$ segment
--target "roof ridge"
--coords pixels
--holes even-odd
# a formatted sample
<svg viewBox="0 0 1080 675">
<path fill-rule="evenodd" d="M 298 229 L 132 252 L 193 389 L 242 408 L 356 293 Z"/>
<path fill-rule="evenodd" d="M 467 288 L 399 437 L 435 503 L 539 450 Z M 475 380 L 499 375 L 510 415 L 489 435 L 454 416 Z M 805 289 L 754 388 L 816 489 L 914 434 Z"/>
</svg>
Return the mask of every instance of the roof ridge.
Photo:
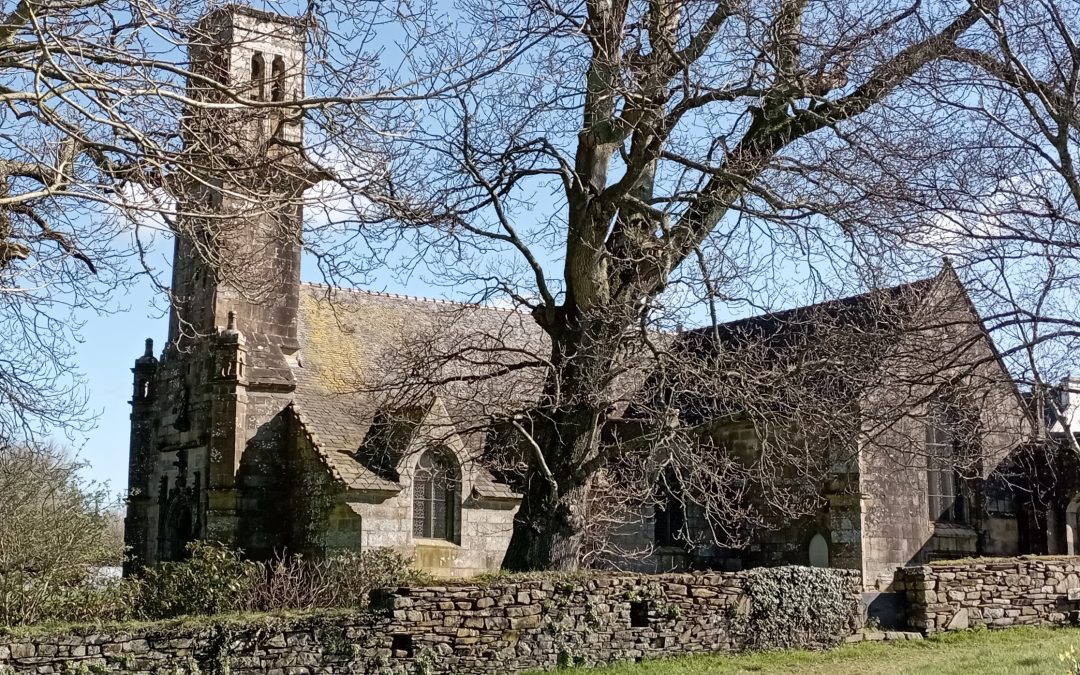
<svg viewBox="0 0 1080 675">
<path fill-rule="evenodd" d="M 746 322 L 769 318 L 781 318 L 785 315 L 819 309 L 831 306 L 840 306 L 850 303 L 855 300 L 870 296 L 876 293 L 890 293 L 925 285 L 929 286 L 935 283 L 941 276 L 941 272 L 932 276 L 920 278 L 912 281 L 888 286 L 871 288 L 861 293 L 821 301 L 814 303 L 781 309 L 768 311 L 719 323 L 717 326 L 733 326 Z M 685 332 L 706 332 L 714 328 L 711 324 L 688 330 Z"/>
<path fill-rule="evenodd" d="M 502 307 L 477 303 L 434 298 L 359 288 L 336 286 L 320 283 L 303 281 L 300 286 L 305 286 L 349 293 L 426 303 L 441 305 L 464 307 L 469 307 L 478 309 L 510 313 L 525 313 L 522 309 Z"/>
</svg>

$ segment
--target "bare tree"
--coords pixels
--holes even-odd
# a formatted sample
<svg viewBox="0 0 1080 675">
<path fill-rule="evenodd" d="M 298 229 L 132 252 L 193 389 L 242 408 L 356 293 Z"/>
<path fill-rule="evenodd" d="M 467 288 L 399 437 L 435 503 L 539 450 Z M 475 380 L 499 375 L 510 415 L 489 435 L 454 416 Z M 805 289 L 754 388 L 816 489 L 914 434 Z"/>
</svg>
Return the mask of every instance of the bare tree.
<svg viewBox="0 0 1080 675">
<path fill-rule="evenodd" d="M 543 372 L 542 394 L 508 424 L 522 434 L 525 494 L 505 564 L 512 568 L 575 568 L 584 557 L 588 494 L 631 456 L 630 445 L 605 443 L 630 403 L 632 371 L 671 360 L 674 341 L 657 339 L 686 319 L 716 323 L 735 313 L 813 299 L 816 293 L 883 285 L 940 259 L 939 235 L 950 205 L 975 201 L 977 186 L 951 180 L 965 162 L 1001 156 L 1000 148 L 971 142 L 953 157 L 948 143 L 977 134 L 956 111 L 975 94 L 958 89 L 973 53 L 986 52 L 987 19 L 1008 4 L 997 0 L 967 2 L 643 1 L 462 3 L 463 24 L 538 37 L 514 65 L 427 107 L 419 128 L 394 146 L 393 161 L 413 170 L 382 193 L 357 231 L 389 247 L 407 238 L 411 253 L 397 258 L 404 271 L 422 264 L 433 279 L 488 299 L 509 300 L 528 312 L 545 337 L 545 349 L 498 370 L 533 367 Z M 738 492 L 743 465 L 711 466 L 687 442 L 682 463 L 704 493 Z M 737 364 L 742 377 L 778 371 L 750 349 Z M 806 283 L 795 289 L 775 283 L 788 270 Z M 766 397 L 775 380 L 752 391 L 765 396 L 752 409 L 781 404 Z M 657 436 L 676 407 L 652 416 Z M 837 363 L 854 358 L 850 339 Z M 372 227 L 379 216 L 401 227 Z M 818 406 L 820 420 L 839 416 Z M 814 391 L 813 375 L 798 388 Z M 427 379 L 445 386 L 448 376 Z"/>
<path fill-rule="evenodd" d="M 407 11 L 393 3 L 311 3 L 306 14 L 284 24 L 311 52 L 306 73 L 278 72 L 276 63 L 230 73 L 205 52 L 218 40 L 214 6 L 170 0 L 130 3 L 111 0 L 11 0 L 0 9 L 0 342 L 0 438 L 15 438 L 61 426 L 79 431 L 87 420 L 83 384 L 73 366 L 71 345 L 79 327 L 71 321 L 74 310 L 109 311 L 123 287 L 144 273 L 165 293 L 168 281 L 159 279 L 155 237 L 177 233 L 201 254 L 212 273 L 253 298 L 260 297 L 264 280 L 252 277 L 228 250 L 242 221 L 304 205 L 303 187 L 322 181 L 324 189 L 310 198 L 328 210 L 327 193 L 346 204 L 363 203 L 370 183 L 386 183 L 379 161 L 383 134 L 396 134 L 411 123 L 405 103 L 443 95 L 513 56 L 515 42 L 497 44 L 478 35 L 443 49 L 416 44 L 440 34 L 439 16 L 429 3 L 413 3 Z M 308 243 L 340 245 L 318 209 L 312 208 Z M 199 195 L 226 184 L 232 210 L 199 199 Z M 287 129 L 307 126 L 308 146 L 298 153 Z M 283 91 L 285 77 L 302 84 Z M 268 174 L 268 164 L 291 168 Z M 284 15 L 294 8 L 274 7 Z M 364 167 L 354 174 L 341 169 Z"/>
<path fill-rule="evenodd" d="M 580 565 L 624 565 L 654 552 L 654 540 L 640 537 L 643 528 L 653 529 L 657 513 L 672 512 L 664 545 L 696 550 L 704 560 L 716 555 L 716 547 L 737 548 L 820 512 L 829 496 L 859 497 L 861 471 L 892 476 L 897 489 L 917 496 L 924 489 L 928 467 L 954 471 L 970 483 L 961 508 L 978 509 L 972 488 L 994 471 L 1006 452 L 1028 439 L 1025 419 L 1014 389 L 952 269 L 948 266 L 935 277 L 840 300 L 677 333 L 647 332 L 625 339 L 626 355 L 607 392 L 610 401 L 590 459 L 581 468 L 589 474 L 581 504 Z M 540 439 L 548 423 L 542 403 L 550 364 L 543 358 L 548 343 L 527 314 L 457 306 L 434 313 L 428 327 L 414 327 L 381 358 L 378 378 L 356 372 L 354 379 L 364 394 L 383 398 L 373 428 L 408 429 L 436 397 L 451 414 L 448 418 L 426 417 L 435 444 L 465 435 L 474 457 L 526 495 L 531 481 L 558 482 Z M 927 446 L 927 428 L 940 428 L 964 453 Z"/>
<path fill-rule="evenodd" d="M 0 529 L 0 625 L 13 625 L 33 622 L 61 612 L 68 590 L 85 586 L 99 566 L 116 564 L 123 555 L 123 542 L 110 531 L 117 521 L 115 510 L 117 505 L 105 489 L 79 478 L 80 465 L 54 446 L 36 448 L 0 446 L 0 516 L 5 526 Z"/>
<path fill-rule="evenodd" d="M 1080 44 L 1079 5 L 1073 1 L 1040 1 L 1020 3 L 975 4 L 980 21 L 937 73 L 933 100 L 941 115 L 955 118 L 947 131 L 949 157 L 935 168 L 940 178 L 955 187 L 934 193 L 908 191 L 910 207 L 937 213 L 933 235 L 921 237 L 920 243 L 949 254 L 966 269 L 969 283 L 1016 376 L 1061 424 L 1058 428 L 1074 451 L 1080 451 L 1061 392 L 1076 396 L 1076 384 L 1066 380 L 1080 368 L 1076 294 L 1080 271 L 1077 246 L 1080 229 L 1080 181 L 1075 164 L 1080 136 Z"/>
</svg>

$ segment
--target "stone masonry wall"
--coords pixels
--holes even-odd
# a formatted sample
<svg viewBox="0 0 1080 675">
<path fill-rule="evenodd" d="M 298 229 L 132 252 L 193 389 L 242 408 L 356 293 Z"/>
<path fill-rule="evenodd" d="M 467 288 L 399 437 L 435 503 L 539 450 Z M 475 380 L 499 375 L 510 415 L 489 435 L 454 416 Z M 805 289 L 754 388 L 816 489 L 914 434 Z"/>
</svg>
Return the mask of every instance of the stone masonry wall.
<svg viewBox="0 0 1080 675">
<path fill-rule="evenodd" d="M 1070 594 L 1080 600 L 1080 558 L 1021 558 L 952 564 L 936 564 L 903 568 L 898 572 L 906 590 L 909 627 L 929 633 L 983 626 L 996 628 L 1020 625 L 1060 625 L 1071 621 L 1075 610 L 1080 609 L 1080 602 L 1070 599 Z"/>
<path fill-rule="evenodd" d="M 0 673 L 214 673 L 288 675 L 364 673 L 411 675 L 418 673 L 507 673 L 572 664 L 598 664 L 692 653 L 730 651 L 740 648 L 740 638 L 730 629 L 733 619 L 746 610 L 743 592 L 748 572 L 730 573 L 598 576 L 581 581 L 533 580 L 473 586 L 384 589 L 373 594 L 370 611 L 299 618 L 264 617 L 243 623 L 213 623 L 200 627 L 160 624 L 129 631 L 94 631 L 19 639 L 0 637 Z M 854 598 L 859 590 L 858 574 L 853 572 L 846 578 Z"/>
</svg>

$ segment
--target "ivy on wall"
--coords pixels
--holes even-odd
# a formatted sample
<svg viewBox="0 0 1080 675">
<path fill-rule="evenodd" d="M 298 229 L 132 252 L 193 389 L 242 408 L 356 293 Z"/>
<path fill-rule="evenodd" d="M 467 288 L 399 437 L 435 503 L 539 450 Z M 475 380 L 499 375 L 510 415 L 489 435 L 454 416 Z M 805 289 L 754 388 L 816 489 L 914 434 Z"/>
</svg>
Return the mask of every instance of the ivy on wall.
<svg viewBox="0 0 1080 675">
<path fill-rule="evenodd" d="M 751 569 L 747 574 L 743 600 L 733 611 L 731 627 L 741 638 L 744 649 L 767 650 L 798 648 L 818 648 L 834 646 L 849 634 L 859 615 L 858 598 L 853 594 L 850 572 L 843 570 L 789 566 Z"/>
</svg>

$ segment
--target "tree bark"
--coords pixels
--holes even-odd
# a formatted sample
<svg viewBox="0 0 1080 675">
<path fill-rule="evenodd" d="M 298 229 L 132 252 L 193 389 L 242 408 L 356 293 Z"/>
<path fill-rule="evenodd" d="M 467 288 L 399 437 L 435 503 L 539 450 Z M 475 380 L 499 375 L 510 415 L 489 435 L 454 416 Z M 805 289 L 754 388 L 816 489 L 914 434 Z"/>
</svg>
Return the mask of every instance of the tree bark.
<svg viewBox="0 0 1080 675">
<path fill-rule="evenodd" d="M 556 495 L 545 477 L 531 473 L 528 479 L 529 491 L 515 517 L 513 533 L 503 564 L 504 569 L 520 572 L 542 570 L 573 571 L 581 567 L 583 548 L 583 515 L 585 507 L 585 489 L 582 485 Z"/>
<path fill-rule="evenodd" d="M 587 488 L 591 477 L 585 468 L 599 450 L 599 433 L 605 411 L 599 402 L 609 400 L 610 377 L 618 352 L 619 341 L 611 331 L 621 331 L 625 322 L 605 311 L 583 313 L 571 303 L 537 319 L 552 338 L 551 369 L 548 375 L 543 398 L 531 414 L 533 425 L 530 441 L 534 451 L 529 460 L 522 503 L 515 517 L 514 532 L 502 567 L 516 571 L 547 569 L 574 570 L 581 566 L 583 554 Z"/>
<path fill-rule="evenodd" d="M 533 314 L 553 344 L 545 395 L 531 415 L 534 424 L 543 426 L 529 438 L 534 450 L 504 567 L 511 570 L 578 569 L 584 551 L 585 495 L 593 475 L 603 467 L 598 440 L 612 397 L 612 380 L 632 338 L 630 334 L 652 302 L 665 289 L 673 272 L 692 255 L 783 149 L 799 139 L 835 123 L 858 116 L 883 99 L 925 65 L 950 53 L 959 37 L 1000 1 L 988 0 L 973 5 L 938 32 L 912 44 L 878 66 L 852 91 L 804 107 L 792 105 L 799 79 L 801 23 L 807 4 L 801 0 L 784 1 L 775 20 L 775 61 L 783 71 L 757 106 L 747 107 L 750 123 L 741 139 L 725 153 L 684 209 L 667 222 L 669 214 L 652 207 L 658 166 L 679 116 L 704 104 L 690 103 L 677 113 L 668 108 L 668 98 L 676 73 L 701 56 L 737 3 L 718 3 L 715 13 L 678 57 L 673 53 L 680 3 L 654 3 L 650 36 L 654 52 L 636 59 L 638 89 L 629 96 L 620 75 L 626 67 L 625 28 L 628 4 L 623 0 L 589 0 L 589 33 L 592 46 L 574 162 L 574 180 L 567 181 L 567 229 L 564 267 L 565 299 L 561 306 L 540 305 Z M 629 138 L 631 147 L 624 157 L 625 175 L 613 183 L 609 178 L 612 162 Z"/>
</svg>

